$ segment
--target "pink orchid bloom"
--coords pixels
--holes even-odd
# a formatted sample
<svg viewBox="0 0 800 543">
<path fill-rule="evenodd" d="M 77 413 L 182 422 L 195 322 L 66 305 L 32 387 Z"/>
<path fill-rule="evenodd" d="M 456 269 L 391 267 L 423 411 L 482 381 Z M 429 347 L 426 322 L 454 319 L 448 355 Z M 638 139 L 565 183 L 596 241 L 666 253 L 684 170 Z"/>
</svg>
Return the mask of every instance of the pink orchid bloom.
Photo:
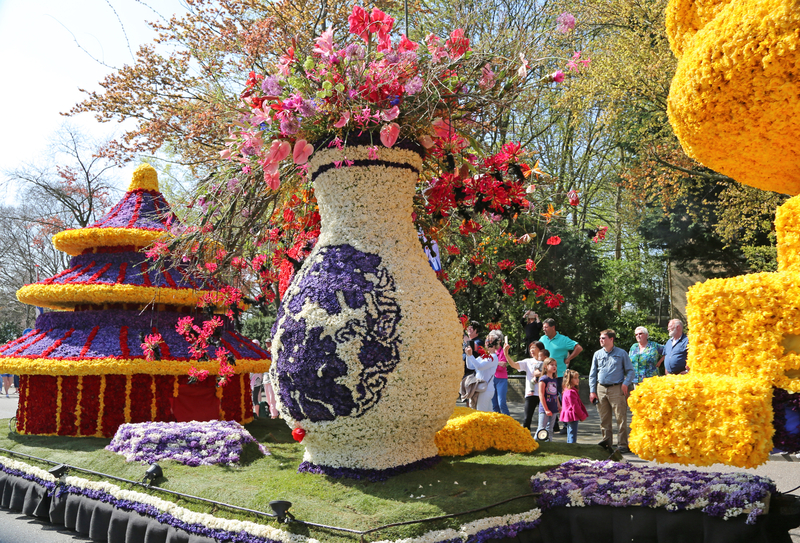
<svg viewBox="0 0 800 543">
<path fill-rule="evenodd" d="M 383 126 L 380 132 L 380 137 L 381 141 L 387 148 L 391 148 L 395 143 L 399 135 L 400 128 L 397 123 L 391 123 Z"/>
<path fill-rule="evenodd" d="M 219 152 L 221 158 L 228 160 L 231 159 L 231 153 L 230 149 L 225 149 Z"/>
<path fill-rule="evenodd" d="M 380 114 L 380 118 L 384 121 L 391 121 L 395 119 L 399 116 L 399 107 L 396 105 L 389 109 L 383 110 Z"/>
<path fill-rule="evenodd" d="M 576 21 L 574 16 L 568 12 L 562 12 L 556 19 L 557 25 L 557 31 L 563 34 L 567 34 L 568 33 L 575 28 Z"/>
<path fill-rule="evenodd" d="M 275 190 L 279 189 L 280 183 L 280 178 L 279 174 L 275 173 L 270 174 L 265 171 L 264 174 L 264 182 L 270 189 Z"/>
<path fill-rule="evenodd" d="M 376 146 L 370 146 L 372 147 L 368 147 L 368 158 L 371 160 L 379 160 L 378 147 Z"/>
<path fill-rule="evenodd" d="M 310 156 L 314 152 L 314 147 L 310 144 L 309 144 L 303 139 L 299 139 L 295 144 L 293 155 L 293 159 L 295 164 L 305 164 Z"/>
<path fill-rule="evenodd" d="M 327 30 L 322 33 L 322 35 L 315 39 L 317 45 L 313 48 L 313 52 L 329 58 L 334 53 L 333 34 L 335 29 L 333 26 L 329 26 Z"/>
<path fill-rule="evenodd" d="M 341 128 L 345 126 L 349 122 L 351 115 L 352 114 L 348 111 L 344 111 L 346 112 L 343 112 L 340 118 L 334 125 L 335 128 Z"/>
<path fill-rule="evenodd" d="M 420 144 L 423 148 L 428 149 L 432 148 L 435 144 L 433 139 L 431 136 L 427 135 L 423 135 L 418 140 Z"/>
<path fill-rule="evenodd" d="M 557 83 L 561 83 L 565 78 L 565 74 L 561 70 L 557 70 L 557 71 L 550 75 L 551 82 L 552 81 Z"/>
<path fill-rule="evenodd" d="M 352 11 L 348 18 L 349 28 L 350 33 L 355 34 L 362 38 L 365 42 L 369 40 L 369 16 L 365 10 L 362 7 L 355 5 Z"/>
<path fill-rule="evenodd" d="M 451 34 L 445 45 L 446 45 L 450 58 L 454 60 L 464 55 L 467 51 L 471 50 L 469 39 L 464 36 L 464 30 L 460 28 L 456 28 Z"/>
<path fill-rule="evenodd" d="M 517 72 L 518 76 L 523 79 L 527 77 L 528 71 L 528 62 L 526 58 L 524 53 L 520 52 L 519 55 L 521 61 L 521 65 Z"/>
</svg>

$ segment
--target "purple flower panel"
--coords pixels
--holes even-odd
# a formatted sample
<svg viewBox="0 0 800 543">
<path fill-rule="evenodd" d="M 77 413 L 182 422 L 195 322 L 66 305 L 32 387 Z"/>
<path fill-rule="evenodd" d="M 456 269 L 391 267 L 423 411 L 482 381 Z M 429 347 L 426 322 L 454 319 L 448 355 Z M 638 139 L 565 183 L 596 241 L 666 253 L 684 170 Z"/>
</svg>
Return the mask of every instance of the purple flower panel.
<svg viewBox="0 0 800 543">
<path fill-rule="evenodd" d="M 167 231 L 166 217 L 171 216 L 175 220 L 168 204 L 161 193 L 140 189 L 126 193 L 122 200 L 106 215 L 94 224 L 88 227 L 93 228 L 132 228 Z"/>
<path fill-rule="evenodd" d="M 18 352 L 14 351 L 7 354 L 14 356 L 38 356 L 40 355 L 49 348 L 68 331 L 68 328 L 57 328 L 48 331 L 45 337 L 27 347 L 23 350 Z"/>
<path fill-rule="evenodd" d="M 307 267 L 298 273 L 283 300 L 272 334 L 280 333 L 281 348 L 277 354 L 276 367 L 281 399 L 294 420 L 322 421 L 344 416 L 361 416 L 380 400 L 387 378 L 399 361 L 400 339 L 397 328 L 401 315 L 395 296 L 394 280 L 381 263 L 380 256 L 361 252 L 349 245 L 322 247 Z M 344 309 L 362 309 L 364 317 L 350 319 L 331 334 L 329 322 L 307 322 L 304 317 L 296 317 L 308 303 L 317 305 L 331 316 L 340 315 Z M 339 381 L 349 373 L 348 364 L 338 355 L 338 348 L 353 342 L 359 343 L 359 383 L 354 391 Z M 346 307 L 339 306 L 341 300 Z"/>
<path fill-rule="evenodd" d="M 85 356 L 87 358 L 101 358 L 111 356 L 121 356 L 122 352 L 120 344 L 120 327 L 115 326 L 113 327 L 101 327 L 93 340 L 91 345 Z"/>
<path fill-rule="evenodd" d="M 75 329 L 72 334 L 61 343 L 58 347 L 48 354 L 48 358 L 64 358 L 79 357 L 82 349 L 92 330 L 81 329 L 79 330 Z M 62 336 L 54 337 L 55 340 L 61 339 L 63 335 Z"/>
</svg>

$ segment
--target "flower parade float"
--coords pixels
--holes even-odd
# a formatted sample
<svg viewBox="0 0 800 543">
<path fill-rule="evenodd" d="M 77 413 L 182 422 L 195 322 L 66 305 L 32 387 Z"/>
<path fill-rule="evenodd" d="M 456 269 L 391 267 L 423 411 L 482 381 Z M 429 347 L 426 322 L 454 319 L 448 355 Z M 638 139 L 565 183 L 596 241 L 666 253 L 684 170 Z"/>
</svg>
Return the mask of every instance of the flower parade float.
<svg viewBox="0 0 800 543">
<path fill-rule="evenodd" d="M 21 288 L 16 295 L 22 302 L 56 310 L 39 315 L 32 331 L 0 347 L 0 365 L 21 377 L 20 396 L 15 429 L 22 434 L 111 437 L 122 423 L 154 421 L 225 420 L 247 422 L 252 419 L 252 403 L 248 372 L 264 372 L 269 367 L 268 355 L 251 341 L 237 333 L 223 315 L 211 319 L 218 327 L 219 344 L 234 358 L 235 367 L 225 387 L 214 388 L 213 380 L 189 385 L 190 370 L 218 374 L 221 366 L 211 345 L 207 346 L 208 361 L 194 360 L 191 346 L 177 328 L 179 323 L 190 327 L 201 320 L 196 305 L 205 297 L 217 293 L 220 285 L 191 275 L 178 266 L 157 269 L 140 250 L 163 238 L 178 221 L 158 188 L 157 172 L 149 165 L 142 165 L 135 171 L 128 191 L 106 216 L 86 228 L 64 231 L 54 236 L 55 247 L 73 256 L 68 268 L 54 276 Z"/>
<path fill-rule="evenodd" d="M 629 447 L 644 459 L 700 465 L 719 463 L 750 468 L 765 462 L 774 448 L 786 452 L 800 452 L 800 438 L 796 432 L 800 383 L 800 202 L 797 195 L 778 208 L 776 219 L 778 271 L 707 281 L 689 288 L 687 310 L 690 332 L 688 374 L 644 381 L 629 399 L 634 414 Z M 795 2 L 768 0 L 697 2 L 689 0 L 672 0 L 666 15 L 671 46 L 679 60 L 668 103 L 671 123 L 685 151 L 705 165 L 746 184 L 791 195 L 800 193 L 800 157 L 796 144 L 800 135 L 800 95 L 797 82 L 797 67 L 800 62 L 800 13 Z"/>
</svg>

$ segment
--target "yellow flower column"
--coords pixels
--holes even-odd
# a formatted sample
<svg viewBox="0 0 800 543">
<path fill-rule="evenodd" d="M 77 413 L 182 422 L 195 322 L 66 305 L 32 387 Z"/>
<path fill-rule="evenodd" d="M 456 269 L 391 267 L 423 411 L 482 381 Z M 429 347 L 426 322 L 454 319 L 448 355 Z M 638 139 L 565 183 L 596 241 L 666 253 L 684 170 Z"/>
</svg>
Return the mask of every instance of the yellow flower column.
<svg viewBox="0 0 800 543">
<path fill-rule="evenodd" d="M 779 271 L 712 280 L 691 287 L 686 301 L 690 336 L 689 375 L 647 379 L 632 393 L 629 404 L 633 413 L 630 448 L 644 459 L 702 465 L 721 463 L 749 468 L 765 462 L 772 448 L 773 428 L 772 387 L 800 393 L 800 197 L 795 197 L 779 208 L 776 219 Z M 748 185 L 789 194 L 800 193 L 800 49 L 800 0 L 671 0 L 667 12 L 667 29 L 673 51 L 679 59 L 668 102 L 669 119 L 685 151 L 703 164 Z"/>
</svg>

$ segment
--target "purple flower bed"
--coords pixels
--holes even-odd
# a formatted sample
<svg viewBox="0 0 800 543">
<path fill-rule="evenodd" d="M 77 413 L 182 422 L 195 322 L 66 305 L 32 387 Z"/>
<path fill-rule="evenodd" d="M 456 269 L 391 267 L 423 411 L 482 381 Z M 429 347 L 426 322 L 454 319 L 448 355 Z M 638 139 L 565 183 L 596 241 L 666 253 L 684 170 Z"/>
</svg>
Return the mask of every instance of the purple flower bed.
<svg viewBox="0 0 800 543">
<path fill-rule="evenodd" d="M 349 478 L 358 480 L 365 479 L 373 482 L 384 481 L 401 474 L 431 468 L 437 465 L 442 460 L 438 455 L 430 458 L 420 460 L 415 462 L 382 470 L 347 468 L 341 468 L 317 465 L 310 462 L 305 461 L 300 464 L 298 468 L 298 473 L 309 473 L 325 475 L 335 478 Z"/>
<path fill-rule="evenodd" d="M 121 425 L 106 449 L 124 455 L 127 461 L 140 461 L 148 464 L 162 460 L 173 460 L 189 466 L 210 465 L 220 464 L 227 465 L 239 463 L 244 445 L 250 443 L 256 444 L 260 453 L 266 455 L 270 452 L 255 440 L 240 424 L 232 421 L 213 421 L 201 422 L 193 421 L 185 423 L 170 423 L 152 422 Z"/>
<path fill-rule="evenodd" d="M 139 190 L 126 193 L 125 197 L 106 215 L 88 228 L 132 228 L 154 230 L 167 230 L 166 222 L 167 216 L 171 216 L 173 221 L 178 221 L 171 211 L 168 203 L 160 192 Z"/>
<path fill-rule="evenodd" d="M 730 518 L 742 514 L 747 514 L 746 524 L 754 524 L 757 516 L 764 513 L 765 501 L 770 494 L 776 492 L 776 486 L 769 478 L 739 473 L 710 473 L 669 468 L 643 467 L 609 461 L 592 461 L 585 459 L 573 459 L 554 469 L 534 476 L 531 481 L 532 492 L 541 493 L 540 506 L 543 511 L 560 506 L 577 506 L 604 505 L 618 507 L 636 506 L 663 507 L 670 511 L 698 509 L 712 517 Z"/>
</svg>

